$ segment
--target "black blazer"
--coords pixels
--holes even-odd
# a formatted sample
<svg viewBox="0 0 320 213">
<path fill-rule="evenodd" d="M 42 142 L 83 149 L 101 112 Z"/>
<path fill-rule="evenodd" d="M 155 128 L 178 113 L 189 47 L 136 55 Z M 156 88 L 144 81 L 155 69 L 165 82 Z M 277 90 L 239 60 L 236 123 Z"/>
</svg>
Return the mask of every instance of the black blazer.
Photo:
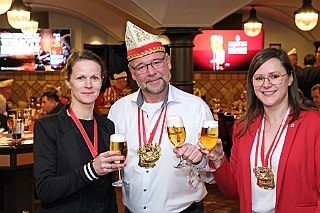
<svg viewBox="0 0 320 213">
<path fill-rule="evenodd" d="M 81 159 L 80 152 L 78 143 L 84 143 L 83 137 L 69 115 L 67 115 L 66 110 L 70 105 L 66 105 L 62 110 L 55 114 L 43 117 L 35 122 L 34 131 L 34 168 L 36 192 L 42 204 L 39 213 L 58 212 L 73 213 L 86 212 L 103 213 L 108 212 L 117 213 L 116 194 L 114 188 L 111 184 L 115 178 L 115 173 L 110 173 L 101 177 L 97 180 L 90 181 L 84 171 L 84 164 L 80 163 Z M 115 131 L 113 122 L 104 117 L 93 113 L 98 123 L 99 143 L 103 141 L 107 150 L 109 150 L 109 142 L 110 136 Z M 98 149 L 99 153 L 106 151 Z"/>
</svg>

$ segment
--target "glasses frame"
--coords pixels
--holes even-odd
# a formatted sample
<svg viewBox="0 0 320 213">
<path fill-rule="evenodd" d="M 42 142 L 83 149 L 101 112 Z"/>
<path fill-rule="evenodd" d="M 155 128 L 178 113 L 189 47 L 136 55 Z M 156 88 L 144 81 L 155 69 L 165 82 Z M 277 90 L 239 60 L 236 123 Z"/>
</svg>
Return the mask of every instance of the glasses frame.
<svg viewBox="0 0 320 213">
<path fill-rule="evenodd" d="M 163 63 L 166 56 L 165 56 L 161 58 L 157 58 L 153 59 L 151 63 L 142 65 L 137 65 L 136 67 L 132 67 L 133 70 L 139 75 L 145 74 L 147 71 L 150 65 L 153 69 L 157 70 L 163 67 Z M 155 68 L 153 64 L 154 64 L 155 60 L 161 60 L 162 66 L 158 68 Z M 138 66 L 139 67 L 142 66 L 146 68 L 144 71 L 138 71 L 136 70 Z"/>
<path fill-rule="evenodd" d="M 282 84 L 282 77 L 283 77 L 289 73 L 284 73 L 286 74 L 281 75 L 283 74 L 278 74 L 281 76 L 278 78 L 281 78 L 281 82 L 278 84 L 274 84 L 270 81 L 269 76 L 270 78 L 270 75 L 266 78 L 265 77 L 261 76 L 263 79 L 262 84 L 258 86 L 255 86 L 254 83 L 254 76 L 251 77 L 252 85 L 256 87 L 262 87 L 264 84 L 266 79 L 267 79 L 271 85 L 278 85 Z"/>
</svg>

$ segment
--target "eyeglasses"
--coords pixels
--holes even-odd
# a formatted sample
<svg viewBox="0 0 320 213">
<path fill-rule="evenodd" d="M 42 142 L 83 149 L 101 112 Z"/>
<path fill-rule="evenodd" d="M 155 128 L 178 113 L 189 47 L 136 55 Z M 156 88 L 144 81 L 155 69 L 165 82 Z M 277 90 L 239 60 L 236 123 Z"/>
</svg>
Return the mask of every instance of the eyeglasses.
<svg viewBox="0 0 320 213">
<path fill-rule="evenodd" d="M 270 84 L 275 85 L 280 85 L 282 82 L 282 77 L 286 75 L 287 75 L 287 73 L 283 74 L 284 75 L 274 73 L 270 75 L 266 78 L 262 76 L 253 76 L 252 78 L 252 82 L 253 86 L 259 87 L 263 86 L 264 83 L 267 78 L 270 83 Z"/>
<path fill-rule="evenodd" d="M 132 68 L 136 71 L 136 73 L 140 75 L 146 73 L 147 69 L 148 71 L 148 66 L 150 66 L 155 69 L 157 70 L 158 69 L 162 68 L 164 63 L 164 59 L 166 57 L 160 58 L 153 59 L 151 63 L 147 64 L 142 64 Z"/>
</svg>

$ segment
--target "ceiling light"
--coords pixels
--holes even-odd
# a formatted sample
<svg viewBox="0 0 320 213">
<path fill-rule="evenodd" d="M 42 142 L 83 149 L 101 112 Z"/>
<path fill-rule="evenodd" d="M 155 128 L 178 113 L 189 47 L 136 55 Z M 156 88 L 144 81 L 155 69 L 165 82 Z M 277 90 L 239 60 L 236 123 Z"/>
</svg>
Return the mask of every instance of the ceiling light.
<svg viewBox="0 0 320 213">
<path fill-rule="evenodd" d="M 14 0 L 10 9 L 7 13 L 8 22 L 13 28 L 20 29 L 26 26 L 26 22 L 30 21 L 30 12 L 22 0 Z"/>
<path fill-rule="evenodd" d="M 11 6 L 12 2 L 12 0 L 1 0 L 0 3 L 0 14 L 3 14 L 9 10 Z"/>
<path fill-rule="evenodd" d="M 318 21 L 318 17 L 319 11 L 314 8 L 313 7 L 311 3 L 313 1 L 309 0 L 303 0 L 303 4 L 301 8 L 294 12 L 295 18 L 295 23 L 297 27 L 301 30 L 306 31 L 308 31 L 312 29 L 316 26 Z"/>
<path fill-rule="evenodd" d="M 25 34 L 32 34 L 37 33 L 39 26 L 38 28 L 39 23 L 36 21 L 32 19 L 32 7 L 31 9 L 30 4 L 27 4 L 28 9 L 31 13 L 30 17 L 30 21 L 25 23 L 27 24 L 22 28 L 21 27 L 21 31 Z"/>
<path fill-rule="evenodd" d="M 256 15 L 256 11 L 253 6 L 251 10 L 250 9 L 250 14 L 249 18 L 245 21 L 244 22 L 244 30 L 247 36 L 253 37 L 257 36 L 260 32 L 262 28 L 262 21 L 259 20 Z"/>
</svg>

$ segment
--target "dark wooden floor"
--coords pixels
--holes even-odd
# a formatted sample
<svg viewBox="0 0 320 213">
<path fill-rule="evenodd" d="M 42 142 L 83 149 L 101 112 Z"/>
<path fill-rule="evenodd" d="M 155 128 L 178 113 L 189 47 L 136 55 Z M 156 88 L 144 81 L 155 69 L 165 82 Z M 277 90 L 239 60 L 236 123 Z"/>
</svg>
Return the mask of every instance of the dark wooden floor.
<svg viewBox="0 0 320 213">
<path fill-rule="evenodd" d="M 211 185 L 207 185 L 208 194 L 205 198 L 204 202 L 205 208 L 205 213 L 239 213 L 239 201 L 235 200 L 231 200 L 222 194 L 216 184 L 209 184 Z M 121 188 L 116 188 L 117 194 L 117 200 L 119 209 L 119 213 L 124 213 L 124 208 L 122 204 L 122 201 Z M 37 200 L 35 203 L 35 213 L 37 213 L 38 207 L 39 209 L 40 202 Z"/>
</svg>

